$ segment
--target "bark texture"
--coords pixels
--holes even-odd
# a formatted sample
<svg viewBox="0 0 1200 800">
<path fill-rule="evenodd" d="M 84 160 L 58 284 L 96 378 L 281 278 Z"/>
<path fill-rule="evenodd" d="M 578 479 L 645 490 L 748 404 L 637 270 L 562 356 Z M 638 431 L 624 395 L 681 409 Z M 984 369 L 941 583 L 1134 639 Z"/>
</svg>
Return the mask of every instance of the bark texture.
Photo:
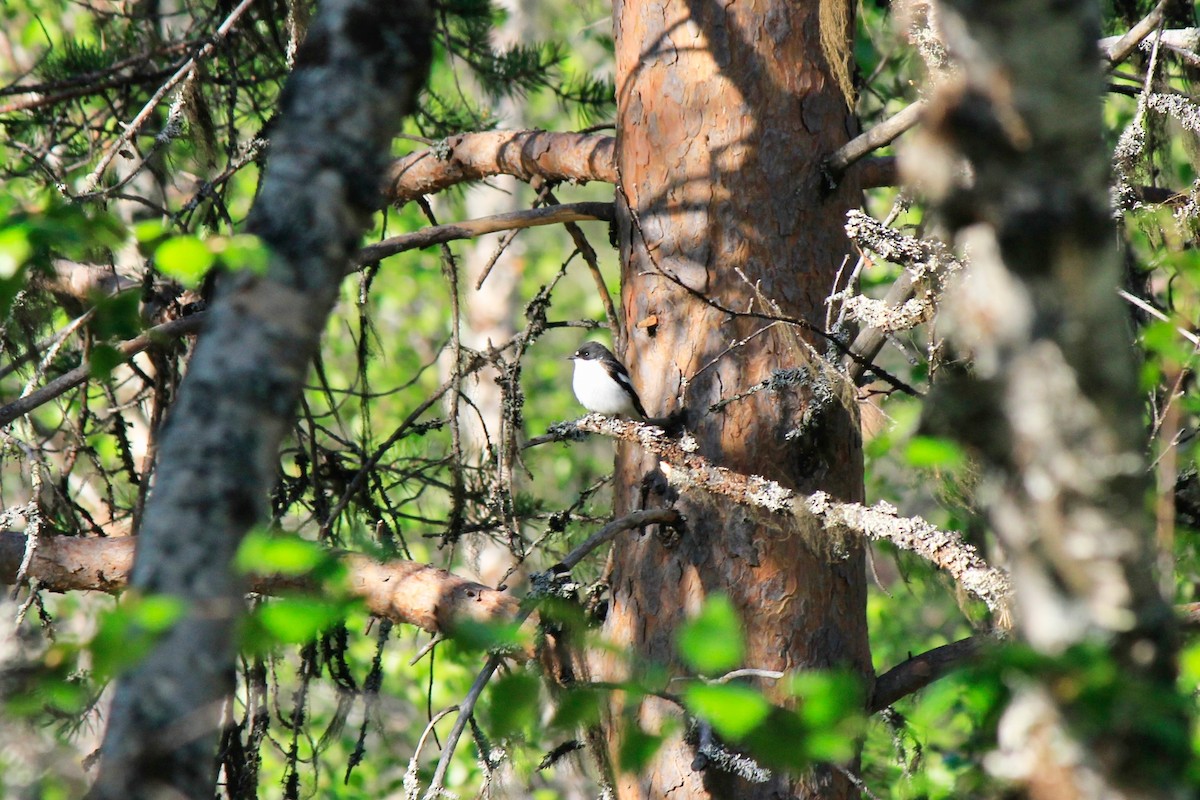
<svg viewBox="0 0 1200 800">
<path fill-rule="evenodd" d="M 853 11 L 845 0 L 801 3 L 771 0 L 724 4 L 668 0 L 657 4 L 615 2 L 618 109 L 618 230 L 623 268 L 624 356 L 644 404 L 653 417 L 686 408 L 686 425 L 711 463 L 748 475 L 765 475 L 794 490 L 823 489 L 844 500 L 861 499 L 861 448 L 844 383 L 824 366 L 825 344 L 806 340 L 801 329 L 731 312 L 753 311 L 824 324 L 824 302 L 845 253 L 844 214 L 855 203 L 856 187 L 846 184 L 827 195 L 821 173 L 821 160 L 848 140 L 854 123 L 842 90 Z M 632 670 L 651 662 L 681 673 L 673 638 L 678 627 L 710 594 L 727 593 L 741 613 L 747 641 L 746 667 L 783 671 L 841 665 L 870 678 L 862 549 L 857 540 L 831 542 L 815 521 L 784 517 L 698 492 L 684 492 L 678 503 L 689 525 L 678 541 L 651 532 L 624 541 L 613 552 L 607 636 L 631 651 Z M 849 785 L 829 770 L 753 783 L 712 766 L 696 770 L 694 744 L 676 734 L 641 775 L 618 775 L 619 797 L 843 797 Z M 656 456 L 625 443 L 618 451 L 617 511 L 669 502 L 673 489 L 643 479 L 657 474 Z M 678 710 L 657 698 L 613 709 L 609 737 L 615 744 L 622 724 L 635 723 L 655 734 Z M 778 370 L 787 370 L 795 381 L 733 399 Z M 609 679 L 621 678 L 626 661 L 612 658 L 596 668 Z"/>
<path fill-rule="evenodd" d="M 463 578 L 437 567 L 401 559 L 381 562 L 360 554 L 342 553 L 337 555 L 348 573 L 347 588 L 351 594 L 362 599 L 370 612 L 398 623 L 415 625 L 431 633 L 451 635 L 463 621 L 502 623 L 514 620 L 520 608 L 517 597 Z M 43 532 L 25 577 L 49 591 L 101 591 L 113 594 L 127 587 L 134 560 L 136 537 L 85 538 Z M 0 584 L 13 582 L 26 551 L 26 536 L 18 533 L 0 533 Z M 245 589 L 264 595 L 290 591 L 317 591 L 321 589 L 302 578 L 274 575 L 250 575 Z"/>
<path fill-rule="evenodd" d="M 347 263 L 379 201 L 379 183 L 393 135 L 423 81 L 429 60 L 429 13 L 422 1 L 375 3 L 364 0 L 328 0 L 312 26 L 281 99 L 281 114 L 261 192 L 252 215 L 252 228 L 273 250 L 266 276 L 236 275 L 217 300 L 162 436 L 154 488 L 149 499 L 131 580 L 137 591 L 181 597 L 190 610 L 144 661 L 118 682 L 92 798 L 209 798 L 215 788 L 215 753 L 221 708 L 233 686 L 234 628 L 245 588 L 229 563 L 245 531 L 265 516 L 267 494 L 275 479 L 277 453 Z"/>
<path fill-rule="evenodd" d="M 1174 689 L 1176 644 L 1173 617 L 1152 576 L 1151 517 L 1146 509 L 1145 439 L 1129 325 L 1117 296 L 1120 266 L 1108 195 L 1108 159 L 1100 137 L 1103 82 L 1097 49 L 1098 7 L 1084 0 L 1029 0 L 1001 3 L 948 0 L 943 24 L 948 46 L 962 67 L 958 78 L 945 82 L 930 103 L 927 134 L 903 157 L 902 166 L 930 191 L 972 262 L 947 308 L 951 340 L 974 357 L 974 375 L 944 382 L 929 419 L 936 429 L 970 443 L 984 464 L 978 496 L 1010 559 L 1018 634 L 1050 658 L 1074 652 L 1020 688 L 1000 727 L 1000 751 L 990 765 L 1027 786 L 1032 797 L 1167 797 L 1176 795 L 1188 749 L 1185 721 Z M 955 160 L 965 156 L 975 168 L 972 187 L 953 180 Z M 1084 678 L 1082 669 L 1091 669 L 1088 691 L 1063 689 Z M 1095 676 L 1106 666 L 1114 671 L 1106 683 Z"/>
<path fill-rule="evenodd" d="M 532 130 L 528 131 L 499 131 L 459 134 L 448 138 L 438 146 L 410 154 L 392 164 L 388 173 L 386 196 L 391 203 L 403 204 L 423 194 L 431 194 L 461 183 L 503 174 L 513 176 L 527 182 L 537 176 L 549 181 L 599 181 L 614 183 L 613 137 L 595 134 L 564 133 Z"/>
</svg>

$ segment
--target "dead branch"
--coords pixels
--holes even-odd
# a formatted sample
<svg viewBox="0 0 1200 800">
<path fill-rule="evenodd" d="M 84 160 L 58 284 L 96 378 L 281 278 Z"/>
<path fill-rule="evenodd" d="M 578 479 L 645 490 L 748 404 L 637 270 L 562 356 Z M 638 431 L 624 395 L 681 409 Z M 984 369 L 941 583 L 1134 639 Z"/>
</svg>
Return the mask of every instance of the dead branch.
<svg viewBox="0 0 1200 800">
<path fill-rule="evenodd" d="M 91 375 L 91 365 L 86 361 L 79 366 L 63 374 L 36 390 L 0 408 L 0 427 L 5 425 L 85 382 Z M 185 334 L 199 331 L 206 318 L 206 313 L 202 312 L 190 316 L 170 321 L 154 327 L 133 338 L 116 345 L 116 349 L 126 360 L 145 350 L 157 342 L 169 340 Z"/>
<path fill-rule="evenodd" d="M 416 152 L 397 160 L 388 171 L 384 192 L 389 203 L 404 204 L 418 196 L 435 193 L 454 185 L 502 174 L 511 175 L 527 182 L 538 176 L 549 181 L 589 182 L 597 181 L 615 184 L 614 137 L 596 134 L 561 133 L 542 131 L 498 131 L 455 135 L 429 149 Z"/>
<path fill-rule="evenodd" d="M 826 161 L 826 169 L 835 182 L 853 164 L 873 151 L 889 144 L 920 121 L 925 109 L 925 101 L 918 100 L 887 119 L 869 129 L 835 151 Z"/>
<path fill-rule="evenodd" d="M 1115 64 L 1119 63 L 1129 56 L 1138 46 L 1145 39 L 1162 24 L 1166 7 L 1171 0 L 1161 0 L 1151 12 L 1121 36 L 1108 37 L 1100 40 L 1099 45 L 1102 54 L 1111 63 Z"/>
<path fill-rule="evenodd" d="M 903 698 L 916 692 L 957 669 L 978 659 L 991 637 L 977 635 L 935 648 L 919 655 L 912 657 L 877 677 L 874 690 L 868 705 L 868 713 L 877 713 Z"/>
<path fill-rule="evenodd" d="M 336 556 L 347 569 L 349 592 L 362 599 L 371 613 L 395 622 L 414 625 L 432 633 L 450 635 L 463 620 L 487 623 L 512 621 L 520 608 L 518 598 L 426 564 L 400 559 L 381 561 L 359 554 L 341 553 Z M 126 588 L 133 561 L 137 537 L 86 538 L 42 532 L 26 577 L 48 591 L 98 591 L 114 593 Z M 0 583 L 13 582 L 28 543 L 22 533 L 0 532 Z M 315 591 L 318 587 L 303 579 L 279 575 L 253 575 L 248 586 L 251 592 L 268 595 L 300 590 Z"/>
<path fill-rule="evenodd" d="M 575 421 L 554 426 L 547 435 L 530 441 L 526 447 L 550 441 L 575 438 L 584 433 L 595 433 L 634 443 L 660 457 L 660 470 L 671 484 L 678 488 L 718 494 L 740 503 L 787 515 L 816 517 L 826 529 L 848 531 L 876 541 L 887 541 L 900 548 L 915 553 L 951 576 L 957 584 L 982 601 L 996 614 L 997 624 L 1006 629 L 1010 624 L 1011 587 L 1006 571 L 991 566 L 955 532 L 940 530 L 919 517 L 901 517 L 894 507 L 882 502 L 870 507 L 855 503 L 838 502 L 823 492 L 801 496 L 774 481 L 755 475 L 744 475 L 713 464 L 697 453 L 695 443 L 687 433 L 679 439 L 671 438 L 660 427 L 590 414 Z"/>
<path fill-rule="evenodd" d="M 545 225 L 593 220 L 612 221 L 614 212 L 612 203 L 598 202 L 583 202 L 510 212 L 462 222 L 438 225 L 388 239 L 362 248 L 352 261 L 352 270 L 400 252 L 432 246 L 455 240 L 471 238 L 495 232 Z"/>
</svg>

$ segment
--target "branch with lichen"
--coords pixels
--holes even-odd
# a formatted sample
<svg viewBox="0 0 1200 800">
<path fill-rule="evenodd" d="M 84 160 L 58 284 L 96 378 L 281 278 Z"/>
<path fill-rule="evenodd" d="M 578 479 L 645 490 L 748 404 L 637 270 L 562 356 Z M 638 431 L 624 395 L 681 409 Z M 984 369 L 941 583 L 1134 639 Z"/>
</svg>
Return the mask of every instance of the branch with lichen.
<svg viewBox="0 0 1200 800">
<path fill-rule="evenodd" d="M 964 263 L 945 244 L 935 239 L 923 239 L 905 234 L 858 210 L 848 212 L 845 228 L 848 237 L 861 249 L 875 254 L 888 261 L 902 266 L 907 271 L 911 289 L 893 302 L 856 295 L 841 298 L 844 307 L 850 316 L 863 324 L 889 333 L 912 328 L 932 318 L 939 298 L 949 278 L 963 269 Z"/>
<path fill-rule="evenodd" d="M 702 491 L 776 513 L 817 520 L 826 531 L 846 531 L 877 541 L 888 541 L 898 548 L 914 553 L 945 572 L 965 590 L 985 603 L 997 617 L 998 625 L 1007 628 L 1010 623 L 1011 586 L 1006 571 L 990 566 L 977 550 L 953 531 L 944 531 L 918 517 L 903 517 L 894 507 L 882 502 L 871 506 L 837 501 L 823 491 L 808 495 L 799 494 L 766 477 L 742 474 L 714 464 L 698 453 L 699 445 L 688 432 L 676 439 L 654 425 L 607 417 L 592 413 L 574 421 L 552 426 L 546 435 L 529 441 L 526 448 L 552 441 L 574 440 L 590 432 L 633 443 L 659 457 L 659 468 L 671 486 L 684 491 Z"/>
</svg>

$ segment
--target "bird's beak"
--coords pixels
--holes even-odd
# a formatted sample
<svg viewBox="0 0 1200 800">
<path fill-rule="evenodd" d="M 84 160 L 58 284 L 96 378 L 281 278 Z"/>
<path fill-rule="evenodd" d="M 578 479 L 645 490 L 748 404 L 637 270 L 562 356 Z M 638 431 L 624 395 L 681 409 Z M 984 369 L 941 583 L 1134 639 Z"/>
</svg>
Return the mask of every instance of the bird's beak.
<svg viewBox="0 0 1200 800">
<path fill-rule="evenodd" d="M 566 357 L 566 360 L 571 361 L 572 361 L 576 359 L 576 355 L 573 354 L 573 355 Z"/>
</svg>

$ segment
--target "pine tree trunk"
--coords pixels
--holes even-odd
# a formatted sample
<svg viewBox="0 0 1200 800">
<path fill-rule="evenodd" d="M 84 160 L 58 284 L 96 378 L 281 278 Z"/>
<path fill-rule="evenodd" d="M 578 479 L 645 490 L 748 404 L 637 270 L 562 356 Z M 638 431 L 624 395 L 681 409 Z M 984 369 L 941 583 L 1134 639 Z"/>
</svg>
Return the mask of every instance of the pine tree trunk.
<svg viewBox="0 0 1200 800">
<path fill-rule="evenodd" d="M 764 475 L 803 491 L 825 490 L 850 501 L 862 498 L 862 460 L 852 388 L 828 368 L 828 343 L 802 328 L 728 310 L 801 319 L 824 328 L 824 303 L 849 248 L 841 225 L 858 192 L 850 185 L 828 193 L 820 171 L 820 160 L 848 138 L 854 123 L 846 92 L 852 9 L 845 0 L 800 3 L 776 0 L 710 6 L 666 0 L 661 4 L 615 3 L 618 109 L 619 225 L 626 338 L 622 352 L 649 413 L 654 417 L 686 407 L 686 423 L 707 458 L 740 472 Z M 652 530 L 621 541 L 611 562 L 612 601 L 605 634 L 633 654 L 633 664 L 666 664 L 673 674 L 684 673 L 674 649 L 674 631 L 710 594 L 725 593 L 740 611 L 747 640 L 746 667 L 781 670 L 842 666 L 870 678 L 862 548 L 714 498 L 686 494 L 677 501 L 689 519 L 686 531 L 674 542 Z M 851 793 L 845 778 L 831 769 L 756 784 L 695 761 L 696 746 L 684 727 L 641 775 L 618 775 L 619 797 L 844 797 Z M 617 458 L 617 512 L 667 503 L 672 490 L 643 480 L 657 468 L 654 458 L 624 445 Z M 636 707 L 613 707 L 607 733 L 613 753 L 630 718 L 652 734 L 679 709 L 651 697 Z M 793 370 L 794 382 L 746 396 L 714 411 L 711 404 L 736 397 L 780 370 Z M 622 657 L 596 667 L 608 679 L 623 677 Z"/>
</svg>

